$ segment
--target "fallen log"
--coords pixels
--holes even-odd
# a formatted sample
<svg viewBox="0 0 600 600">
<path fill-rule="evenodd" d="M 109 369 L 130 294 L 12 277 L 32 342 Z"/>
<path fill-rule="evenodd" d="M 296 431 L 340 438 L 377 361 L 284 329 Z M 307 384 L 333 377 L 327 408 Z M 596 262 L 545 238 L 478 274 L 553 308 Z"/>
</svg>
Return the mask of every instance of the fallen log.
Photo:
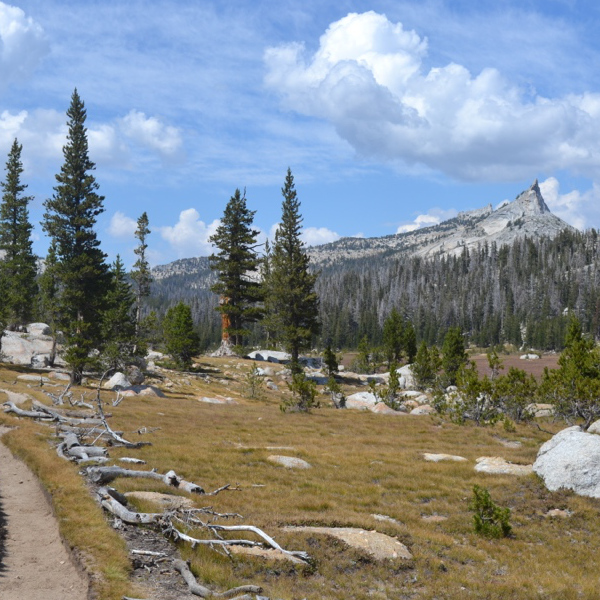
<svg viewBox="0 0 600 600">
<path fill-rule="evenodd" d="M 204 495 L 205 493 L 202 487 L 187 481 L 180 477 L 172 470 L 163 475 L 153 471 L 139 471 L 126 469 L 115 466 L 107 467 L 92 468 L 88 469 L 88 475 L 93 482 L 100 485 L 108 483 L 119 477 L 140 478 L 149 478 L 163 481 L 166 485 L 181 489 L 187 492 Z"/>
<path fill-rule="evenodd" d="M 158 523 L 163 517 L 163 513 L 139 513 L 131 511 L 112 496 L 108 487 L 101 487 L 97 490 L 97 494 L 103 507 L 123 521 L 132 524 L 151 524 Z"/>
<path fill-rule="evenodd" d="M 31 418 L 43 420 L 48 421 L 54 421 L 57 419 L 55 417 L 47 413 L 42 411 L 24 410 L 18 407 L 12 401 L 3 403 L 4 408 L 4 412 L 9 413 L 11 412 L 16 414 L 18 416 Z"/>
<path fill-rule="evenodd" d="M 221 593 L 214 592 L 198 583 L 189 568 L 188 564 L 182 560 L 174 560 L 173 565 L 174 569 L 180 573 L 188 586 L 189 591 L 194 595 L 204 598 L 219 598 L 235 600 L 253 600 L 249 594 L 260 594 L 263 589 L 258 586 L 247 585 L 234 588 Z"/>
</svg>

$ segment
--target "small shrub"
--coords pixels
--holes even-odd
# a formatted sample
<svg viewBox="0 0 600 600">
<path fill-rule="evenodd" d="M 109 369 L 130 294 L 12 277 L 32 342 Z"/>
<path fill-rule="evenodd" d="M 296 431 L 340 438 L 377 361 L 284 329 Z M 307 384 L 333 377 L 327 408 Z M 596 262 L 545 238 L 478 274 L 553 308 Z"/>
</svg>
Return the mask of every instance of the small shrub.
<svg viewBox="0 0 600 600">
<path fill-rule="evenodd" d="M 294 374 L 291 383 L 287 384 L 292 393 L 292 397 L 283 401 L 280 407 L 283 412 L 290 410 L 294 410 L 300 412 L 309 412 L 311 408 L 318 408 L 320 403 L 316 400 L 317 392 L 317 387 L 314 381 L 307 378 L 303 372 Z"/>
<path fill-rule="evenodd" d="M 485 488 L 475 485 L 473 486 L 473 497 L 469 505 L 469 509 L 474 513 L 473 518 L 475 532 L 480 535 L 490 538 L 496 538 L 507 537 L 510 535 L 512 528 L 509 522 L 511 512 L 509 508 L 501 508 L 492 501 L 489 491 Z"/>
<path fill-rule="evenodd" d="M 333 403 L 336 408 L 345 408 L 346 404 L 346 397 L 341 386 L 335 379 L 332 374 L 328 379 L 328 381 L 324 389 L 325 393 L 329 394 Z"/>
<path fill-rule="evenodd" d="M 256 365 L 253 365 L 252 369 L 244 375 L 243 388 L 245 396 L 251 399 L 261 399 L 264 397 L 265 385 L 264 379 Z"/>
</svg>

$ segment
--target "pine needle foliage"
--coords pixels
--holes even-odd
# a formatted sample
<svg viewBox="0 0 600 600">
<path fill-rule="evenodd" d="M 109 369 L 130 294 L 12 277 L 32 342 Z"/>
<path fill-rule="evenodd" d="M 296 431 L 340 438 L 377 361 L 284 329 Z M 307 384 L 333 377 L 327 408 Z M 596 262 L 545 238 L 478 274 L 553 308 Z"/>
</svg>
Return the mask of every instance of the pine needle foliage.
<svg viewBox="0 0 600 600">
<path fill-rule="evenodd" d="M 473 487 L 473 497 L 470 502 L 469 509 L 474 513 L 473 518 L 474 528 L 476 533 L 485 537 L 492 538 L 498 538 L 507 537 L 511 534 L 512 528 L 509 522 L 511 512 L 509 508 L 502 508 L 494 503 L 488 490 L 475 484 Z"/>
<path fill-rule="evenodd" d="M 163 323 L 164 339 L 166 350 L 171 356 L 179 368 L 184 369 L 191 367 L 192 363 L 192 357 L 198 352 L 199 344 L 198 336 L 195 331 L 190 307 L 182 302 L 181 302 L 168 310 L 164 318 Z"/>
<path fill-rule="evenodd" d="M 309 257 L 300 236 L 301 232 L 302 218 L 300 214 L 300 203 L 298 199 L 291 170 L 288 168 L 284 186 L 282 190 L 283 199 L 281 224 L 276 232 L 270 262 L 270 273 L 266 291 L 269 297 L 270 313 L 267 317 L 269 321 L 271 330 L 275 332 L 279 341 L 291 356 L 291 369 L 294 374 L 302 371 L 299 361 L 300 350 L 310 347 L 311 339 L 320 332 L 319 309 L 319 299 L 314 289 L 318 274 L 310 272 Z"/>
<path fill-rule="evenodd" d="M 99 186 L 92 173 L 96 166 L 89 158 L 87 134 L 85 123 L 87 115 L 83 102 L 75 88 L 67 111 L 68 123 L 67 143 L 63 148 L 64 162 L 59 173 L 55 176 L 57 181 L 52 198 L 46 200 L 43 228 L 55 245 L 57 261 L 56 270 L 60 284 L 60 325 L 65 335 L 67 348 L 65 358 L 72 370 L 71 377 L 74 382 L 80 382 L 84 367 L 89 364 L 92 350 L 99 348 L 102 342 L 101 319 L 105 291 L 109 280 L 108 268 L 94 228 L 97 218 L 104 210 L 103 203 L 104 197 L 97 193 Z"/>
<path fill-rule="evenodd" d="M 130 285 L 127 281 L 124 265 L 118 254 L 111 270 L 111 281 L 109 289 L 105 297 L 105 303 L 103 315 L 103 337 L 106 341 L 102 355 L 105 362 L 105 369 L 123 369 L 136 353 L 136 324 L 133 309 L 135 299 Z"/>
<path fill-rule="evenodd" d="M 0 185 L 3 193 L 0 208 L 0 250 L 4 251 L 4 257 L 0 264 L 0 275 L 4 289 L 3 298 L 3 309 L 8 327 L 15 328 L 30 322 L 33 317 L 37 293 L 36 274 L 36 257 L 32 250 L 31 234 L 33 229 L 29 219 L 28 204 L 34 197 L 25 195 L 27 185 L 22 182 L 23 165 L 21 159 L 22 145 L 15 139 L 8 155 L 5 180 Z"/>
<path fill-rule="evenodd" d="M 236 189 L 225 209 L 223 217 L 214 235 L 209 238 L 210 242 L 216 246 L 218 252 L 210 256 L 211 269 L 218 271 L 218 282 L 212 286 L 211 290 L 223 298 L 224 302 L 220 303 L 216 310 L 228 316 L 230 325 L 227 329 L 233 346 L 242 346 L 244 337 L 250 333 L 247 325 L 258 320 L 262 315 L 257 303 L 261 300 L 261 287 L 256 276 L 260 261 L 256 251 L 258 230 L 252 228 L 255 211 L 248 210 L 245 194 Z"/>
</svg>

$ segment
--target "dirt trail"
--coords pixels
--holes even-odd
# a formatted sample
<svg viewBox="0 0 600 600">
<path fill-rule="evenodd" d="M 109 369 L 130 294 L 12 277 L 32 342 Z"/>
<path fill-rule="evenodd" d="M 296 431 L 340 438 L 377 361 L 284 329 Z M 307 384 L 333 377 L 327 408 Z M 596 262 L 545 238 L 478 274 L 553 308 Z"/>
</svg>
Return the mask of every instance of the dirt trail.
<svg viewBox="0 0 600 600">
<path fill-rule="evenodd" d="M 71 561 L 59 535 L 57 522 L 35 476 L 21 461 L 16 459 L 1 441 L 1 436 L 8 430 L 0 426 L 0 519 L 3 512 L 7 532 L 3 543 L 0 535 L 0 599 L 5 600 L 87 600 L 88 584 Z"/>
</svg>

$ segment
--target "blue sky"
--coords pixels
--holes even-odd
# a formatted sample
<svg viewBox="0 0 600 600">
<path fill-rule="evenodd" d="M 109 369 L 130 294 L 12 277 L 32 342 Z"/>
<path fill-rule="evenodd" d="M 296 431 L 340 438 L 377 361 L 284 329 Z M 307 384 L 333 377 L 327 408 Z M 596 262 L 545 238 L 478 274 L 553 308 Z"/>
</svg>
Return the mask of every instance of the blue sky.
<svg viewBox="0 0 600 600">
<path fill-rule="evenodd" d="M 36 227 L 35 251 L 44 256 L 48 245 L 39 226 L 44 200 L 52 195 L 65 141 L 65 113 L 75 86 L 87 105 L 90 151 L 106 210 L 96 225 L 103 249 L 112 260 L 117 253 L 132 264 L 135 221 L 144 210 L 149 214 L 151 258 L 154 264 L 211 253 L 207 241 L 235 188 L 246 188 L 249 208 L 256 210 L 255 224 L 268 236 L 280 216 L 281 188 L 288 165 L 292 168 L 302 206 L 307 243 L 322 243 L 343 236 L 381 236 L 432 224 L 465 210 L 513 198 L 537 178 L 553 212 L 579 228 L 600 227 L 600 10 L 596 2 L 572 0 L 419 1 L 293 0 L 158 0 L 148 1 L 17 0 L 0 4 L 0 156 L 3 163 L 15 136 L 24 146 L 25 181 L 35 198 L 29 210 Z"/>
</svg>

